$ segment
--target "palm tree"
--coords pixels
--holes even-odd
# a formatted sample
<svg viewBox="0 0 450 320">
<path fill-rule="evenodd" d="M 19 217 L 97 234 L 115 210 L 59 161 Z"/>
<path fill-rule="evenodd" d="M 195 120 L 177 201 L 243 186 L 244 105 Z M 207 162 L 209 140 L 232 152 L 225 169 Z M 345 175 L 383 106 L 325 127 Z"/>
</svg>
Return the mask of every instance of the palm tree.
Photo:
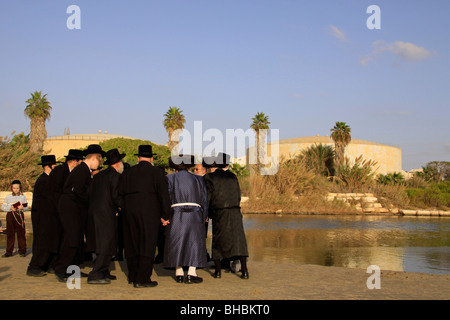
<svg viewBox="0 0 450 320">
<path fill-rule="evenodd" d="M 404 181 L 404 177 L 402 173 L 400 172 L 395 172 L 391 173 L 387 173 L 386 175 L 380 174 L 377 179 L 377 182 L 381 184 L 388 185 L 392 185 L 390 184 L 396 185 L 401 183 Z"/>
<path fill-rule="evenodd" d="M 24 111 L 25 116 L 30 119 L 30 137 L 31 151 L 36 152 L 42 152 L 44 142 L 47 137 L 47 133 L 45 125 L 45 121 L 49 120 L 51 116 L 50 112 L 52 108 L 49 101 L 47 99 L 47 94 L 42 95 L 41 91 L 36 91 L 33 93 L 31 93 L 31 98 L 26 101 L 27 105 Z"/>
<path fill-rule="evenodd" d="M 250 126 L 256 133 L 256 143 L 255 147 L 256 147 L 258 151 L 257 164 L 260 164 L 260 159 L 265 159 L 264 144 L 266 134 L 265 130 L 269 129 L 269 117 L 262 112 L 258 112 L 252 119 L 253 121 L 251 125 Z"/>
<path fill-rule="evenodd" d="M 168 133 L 169 138 L 168 147 L 171 152 L 174 147 L 178 145 L 179 141 L 179 132 L 174 130 L 180 130 L 184 129 L 185 117 L 182 113 L 182 111 L 179 107 L 171 106 L 168 111 L 164 115 L 164 119 L 163 124 L 165 128 Z M 174 134 L 175 131 L 175 136 Z"/>
<path fill-rule="evenodd" d="M 344 161 L 345 150 L 347 146 L 351 141 L 351 128 L 344 122 L 336 122 L 335 126 L 331 130 L 331 136 L 335 144 L 335 159 L 338 164 L 342 164 Z"/>
<path fill-rule="evenodd" d="M 309 147 L 301 152 L 297 157 L 300 160 L 304 162 L 308 169 L 312 170 L 317 174 L 327 176 L 333 176 L 334 174 L 333 159 L 334 161 L 334 150 L 331 145 L 315 144 Z"/>
</svg>

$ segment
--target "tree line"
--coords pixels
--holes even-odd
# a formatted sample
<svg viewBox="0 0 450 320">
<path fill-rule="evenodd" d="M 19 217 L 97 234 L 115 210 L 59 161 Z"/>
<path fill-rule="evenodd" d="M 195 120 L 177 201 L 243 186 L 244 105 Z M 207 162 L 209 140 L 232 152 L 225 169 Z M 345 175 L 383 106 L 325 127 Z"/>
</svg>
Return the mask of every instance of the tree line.
<svg viewBox="0 0 450 320">
<path fill-rule="evenodd" d="M 3 184 L 8 185 L 11 177 L 18 174 L 30 175 L 29 179 L 23 176 L 27 181 L 36 177 L 40 171 L 36 164 L 43 153 L 43 147 L 47 136 L 46 123 L 51 117 L 52 106 L 47 96 L 40 91 L 34 91 L 26 102 L 24 114 L 30 121 L 30 134 L 26 136 L 22 133 L 8 137 L 0 137 L 0 159 L 2 166 L 0 175 L 1 187 L 5 189 Z M 347 123 L 338 121 L 330 131 L 330 135 L 335 147 L 328 145 L 313 145 L 300 153 L 296 158 L 304 163 L 308 169 L 318 174 L 338 180 L 342 183 L 351 184 L 351 180 L 359 180 L 360 184 L 365 179 L 374 178 L 372 169 L 376 162 L 357 158 L 352 165 L 345 155 L 345 150 L 351 142 L 351 128 Z M 186 119 L 182 109 L 172 105 L 163 116 L 162 124 L 168 135 L 168 146 L 159 146 L 149 141 L 121 139 L 106 140 L 102 142 L 104 149 L 118 148 L 123 152 L 127 153 L 128 161 L 132 166 L 137 160 L 132 157 L 139 144 L 150 143 L 161 156 L 155 159 L 155 164 L 167 168 L 168 164 L 167 159 L 170 155 L 173 148 L 177 146 L 179 137 L 174 136 L 174 132 L 185 127 Z M 416 175 L 427 181 L 441 182 L 449 180 L 450 172 L 450 162 L 440 161 L 433 161 L 424 166 L 422 171 Z M 251 118 L 250 128 L 254 130 L 256 134 L 255 146 L 259 152 L 263 152 L 263 145 L 259 142 L 264 142 L 266 130 L 270 128 L 269 116 L 263 112 L 257 112 L 255 116 Z M 405 179 L 401 173 L 391 173 L 384 175 L 379 175 L 376 180 L 381 184 L 395 184 L 402 183 Z M 239 176 L 245 176 L 249 173 L 248 168 L 234 163 L 230 168 Z"/>
</svg>

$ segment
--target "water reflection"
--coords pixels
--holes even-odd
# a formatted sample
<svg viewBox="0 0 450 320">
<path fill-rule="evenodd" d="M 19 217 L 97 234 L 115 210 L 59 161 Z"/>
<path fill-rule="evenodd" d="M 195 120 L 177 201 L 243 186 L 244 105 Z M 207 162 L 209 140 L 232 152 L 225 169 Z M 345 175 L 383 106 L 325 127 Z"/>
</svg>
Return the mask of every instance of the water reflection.
<svg viewBox="0 0 450 320">
<path fill-rule="evenodd" d="M 374 263 L 384 270 L 450 274 L 450 220 L 437 218 L 418 218 L 362 216 L 286 216 L 264 215 L 246 215 L 244 220 L 251 259 L 257 261 L 267 261 L 279 263 L 290 262 L 302 264 L 314 264 L 328 266 L 337 266 L 357 268 L 366 268 Z"/>
<path fill-rule="evenodd" d="M 377 265 L 383 270 L 387 270 L 444 274 L 450 274 L 450 219 L 434 217 L 388 217 L 366 216 L 286 216 L 250 214 L 244 216 L 244 226 L 246 231 L 250 260 L 283 263 L 313 264 L 327 266 L 336 266 L 366 269 L 370 265 Z M 0 247 L 3 251 L 6 246 L 6 235 L 0 235 Z M 31 251 L 32 235 L 27 232 L 27 240 L 28 252 Z M 207 243 L 209 252 L 211 245 L 211 224 L 210 222 Z"/>
</svg>

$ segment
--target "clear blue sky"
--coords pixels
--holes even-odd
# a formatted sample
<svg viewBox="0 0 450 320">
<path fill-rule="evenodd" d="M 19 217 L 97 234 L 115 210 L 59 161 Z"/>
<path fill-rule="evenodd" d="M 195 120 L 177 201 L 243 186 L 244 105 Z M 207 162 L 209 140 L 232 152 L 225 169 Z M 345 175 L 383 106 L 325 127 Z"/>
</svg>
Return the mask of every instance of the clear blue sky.
<svg viewBox="0 0 450 320">
<path fill-rule="evenodd" d="M 8 135 L 13 131 L 29 133 L 29 120 L 22 114 L 31 92 L 36 90 L 46 92 L 53 108 L 51 120 L 47 124 L 48 136 L 62 135 L 68 126 L 71 133 L 94 133 L 100 130 L 150 140 L 164 145 L 168 140 L 162 124 L 163 115 L 170 106 L 178 106 L 185 112 L 187 129 L 192 131 L 194 120 L 203 120 L 203 129 L 248 128 L 254 115 L 261 111 L 270 116 L 271 128 L 279 129 L 281 139 L 328 134 L 336 121 L 344 121 L 351 126 L 353 138 L 402 147 L 404 170 L 418 168 L 433 160 L 450 161 L 450 78 L 450 54 L 449 1 L 378 0 L 308 1 L 286 0 L 201 0 L 160 1 L 90 0 L 1 0 L 0 8 L 0 135 Z M 374 4 L 381 8 L 381 30 L 369 30 L 366 25 L 368 7 Z M 81 8 L 81 30 L 69 30 L 65 24 L 71 14 L 65 12 L 71 4 Z"/>
</svg>

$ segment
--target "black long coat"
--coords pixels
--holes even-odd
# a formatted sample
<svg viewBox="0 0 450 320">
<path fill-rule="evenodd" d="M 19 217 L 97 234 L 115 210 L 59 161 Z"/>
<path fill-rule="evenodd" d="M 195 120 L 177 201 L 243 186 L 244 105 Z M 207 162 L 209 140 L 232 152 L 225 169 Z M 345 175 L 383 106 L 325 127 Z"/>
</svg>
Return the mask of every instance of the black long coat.
<svg viewBox="0 0 450 320">
<path fill-rule="evenodd" d="M 123 204 L 118 192 L 120 175 L 112 166 L 95 175 L 89 188 L 89 206 L 88 215 L 93 218 L 87 220 L 94 223 L 93 228 L 95 232 L 92 237 L 93 241 L 93 248 L 88 247 L 88 251 L 93 251 L 98 254 L 113 255 L 117 254 L 117 220 L 116 215 Z M 89 230 L 93 229 L 88 227 Z"/>
<path fill-rule="evenodd" d="M 238 180 L 235 174 L 227 170 L 218 169 L 213 173 L 209 173 L 204 176 L 208 193 L 209 211 L 209 216 L 212 220 L 213 237 L 212 242 L 212 259 L 218 260 L 240 256 L 248 256 L 247 244 L 242 221 L 242 214 L 240 208 L 241 193 Z"/>
<path fill-rule="evenodd" d="M 119 193 L 123 199 L 123 209 L 122 209 L 124 229 L 124 246 L 126 258 L 141 256 L 149 257 L 153 259 L 156 250 L 156 246 L 161 218 L 168 220 L 170 211 L 170 202 L 168 188 L 168 182 L 163 170 L 145 161 L 141 161 L 140 163 L 124 171 L 120 178 Z"/>
<path fill-rule="evenodd" d="M 70 247 L 80 248 L 83 243 L 86 230 L 88 207 L 88 189 L 92 179 L 90 170 L 86 163 L 83 162 L 74 168 L 67 178 L 63 188 L 63 192 L 58 203 L 58 211 L 63 229 L 64 242 Z"/>
<path fill-rule="evenodd" d="M 59 216 L 58 211 L 58 206 L 59 200 L 63 192 L 64 184 L 70 172 L 68 165 L 65 163 L 55 167 L 51 172 L 49 176 L 48 186 L 49 190 L 48 190 L 51 203 L 49 212 L 49 218 L 47 227 L 50 232 L 46 233 L 45 237 L 43 237 L 40 245 L 45 249 L 56 254 L 59 250 L 59 245 L 61 240 L 62 234 L 62 227 Z"/>
<path fill-rule="evenodd" d="M 31 217 L 33 229 L 33 250 L 38 248 L 41 249 L 41 248 L 45 249 L 46 247 L 42 245 L 45 241 L 47 236 L 54 232 L 49 226 L 50 221 L 51 223 L 52 206 L 48 184 L 49 180 L 49 175 L 44 172 L 38 178 L 34 186 L 33 195 L 33 202 L 31 210 Z"/>
</svg>

